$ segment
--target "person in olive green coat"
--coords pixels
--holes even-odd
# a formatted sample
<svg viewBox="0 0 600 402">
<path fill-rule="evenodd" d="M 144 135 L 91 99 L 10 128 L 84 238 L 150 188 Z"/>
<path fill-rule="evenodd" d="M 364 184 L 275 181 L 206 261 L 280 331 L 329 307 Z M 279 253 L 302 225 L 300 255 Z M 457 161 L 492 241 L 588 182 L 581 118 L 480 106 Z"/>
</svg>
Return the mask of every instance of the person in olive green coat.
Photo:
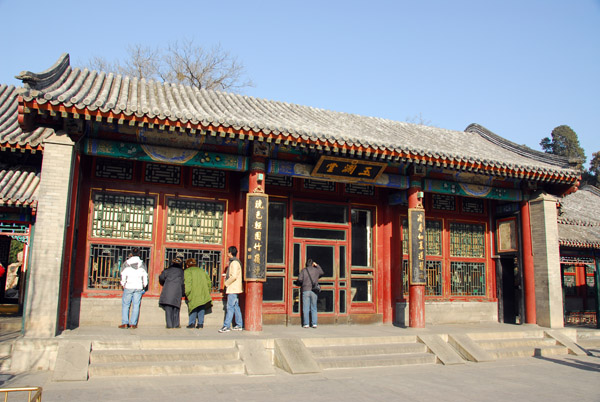
<svg viewBox="0 0 600 402">
<path fill-rule="evenodd" d="M 189 322 L 187 328 L 203 328 L 204 320 L 206 309 L 210 307 L 212 302 L 211 293 L 211 280 L 205 270 L 197 266 L 197 263 L 194 257 L 186 260 L 184 275 L 184 279 L 186 302 L 188 306 L 189 318 Z"/>
</svg>

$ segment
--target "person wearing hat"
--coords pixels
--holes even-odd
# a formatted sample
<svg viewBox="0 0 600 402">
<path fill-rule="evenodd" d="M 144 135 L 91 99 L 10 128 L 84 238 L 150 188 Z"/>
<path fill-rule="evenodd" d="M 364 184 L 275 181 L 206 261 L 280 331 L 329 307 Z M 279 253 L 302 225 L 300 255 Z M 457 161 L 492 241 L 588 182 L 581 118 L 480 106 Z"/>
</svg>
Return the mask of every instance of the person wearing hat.
<svg viewBox="0 0 600 402">
<path fill-rule="evenodd" d="M 185 263 L 184 280 L 186 301 L 188 308 L 189 319 L 187 328 L 203 328 L 205 312 L 210 306 L 212 302 L 211 293 L 211 281 L 209 276 L 205 270 L 197 266 L 196 258 L 188 258 Z"/>
<path fill-rule="evenodd" d="M 183 255 L 178 253 L 172 261 L 167 269 L 163 270 L 159 277 L 159 282 L 163 287 L 159 299 L 159 306 L 165 310 L 166 328 L 180 328 L 180 314 L 181 300 L 184 294 L 184 282 L 183 259 Z"/>
<path fill-rule="evenodd" d="M 120 283 L 123 289 L 122 302 L 122 321 L 119 327 L 123 329 L 128 328 L 137 328 L 141 301 L 144 289 L 148 284 L 148 277 L 144 261 L 139 257 L 140 253 L 139 248 L 134 247 L 122 267 Z"/>
</svg>

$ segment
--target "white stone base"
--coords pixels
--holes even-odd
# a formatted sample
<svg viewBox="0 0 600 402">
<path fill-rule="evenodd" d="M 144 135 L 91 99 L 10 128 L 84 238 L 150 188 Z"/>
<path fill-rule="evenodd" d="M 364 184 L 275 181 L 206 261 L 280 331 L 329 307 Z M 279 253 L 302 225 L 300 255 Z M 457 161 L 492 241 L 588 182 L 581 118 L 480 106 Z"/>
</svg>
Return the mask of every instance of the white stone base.
<svg viewBox="0 0 600 402">
<path fill-rule="evenodd" d="M 425 323 L 434 325 L 491 322 L 498 322 L 498 309 L 497 302 L 460 302 L 454 301 L 452 302 L 425 302 Z M 405 326 L 409 325 L 409 303 L 396 303 L 396 313 L 394 319 L 395 325 Z"/>
<path fill-rule="evenodd" d="M 82 326 L 117 326 L 121 324 L 121 298 L 80 298 L 71 300 L 69 319 L 69 327 L 72 328 Z M 141 305 L 138 325 L 142 327 L 147 326 L 166 326 L 164 310 L 158 306 L 158 297 L 149 297 L 143 296 Z M 212 311 L 205 314 L 205 325 L 210 326 L 215 326 L 222 325 L 224 318 L 223 302 L 219 301 L 213 301 Z M 182 327 L 188 325 L 188 311 L 186 303 L 182 302 L 180 314 L 180 322 Z"/>
</svg>

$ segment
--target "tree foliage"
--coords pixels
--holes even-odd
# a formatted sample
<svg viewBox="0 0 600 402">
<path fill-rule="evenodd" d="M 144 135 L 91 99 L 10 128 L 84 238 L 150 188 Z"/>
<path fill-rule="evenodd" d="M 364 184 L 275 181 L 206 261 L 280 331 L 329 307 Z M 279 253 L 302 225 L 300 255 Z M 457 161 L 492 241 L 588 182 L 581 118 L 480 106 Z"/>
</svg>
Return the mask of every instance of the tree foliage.
<svg viewBox="0 0 600 402">
<path fill-rule="evenodd" d="M 186 40 L 179 42 L 172 42 L 165 48 L 154 48 L 137 44 L 127 46 L 127 56 L 123 61 L 118 60 L 111 62 L 102 57 L 98 56 L 91 58 L 86 66 L 91 69 L 117 73 L 134 77 L 174 83 L 178 83 L 204 89 L 236 91 L 253 85 L 251 80 L 245 77 L 245 68 L 237 59 L 217 46 L 209 49 L 197 45 L 191 40 Z"/>
<path fill-rule="evenodd" d="M 581 148 L 576 132 L 566 125 L 562 125 L 552 129 L 551 138 L 546 137 L 541 140 L 540 145 L 545 152 L 566 157 L 577 160 L 577 165 L 581 170 L 586 160 L 585 151 Z"/>
</svg>

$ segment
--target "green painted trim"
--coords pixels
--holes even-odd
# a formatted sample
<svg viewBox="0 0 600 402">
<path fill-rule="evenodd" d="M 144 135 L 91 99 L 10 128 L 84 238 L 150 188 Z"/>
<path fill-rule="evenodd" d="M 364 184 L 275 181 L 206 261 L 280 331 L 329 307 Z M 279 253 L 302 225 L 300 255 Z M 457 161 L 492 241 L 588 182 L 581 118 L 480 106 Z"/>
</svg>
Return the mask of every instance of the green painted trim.
<svg viewBox="0 0 600 402">
<path fill-rule="evenodd" d="M 521 191 L 516 189 L 500 188 L 477 184 L 471 183 L 464 183 L 440 180 L 426 179 L 425 178 L 423 190 L 427 192 L 465 196 L 488 199 L 493 199 L 507 201 L 523 201 L 523 195 Z"/>
<path fill-rule="evenodd" d="M 174 148 L 133 143 L 109 141 L 94 139 L 86 139 L 83 150 L 84 154 L 96 156 L 101 156 L 148 162 L 163 163 L 210 168 L 225 170 L 242 171 L 248 171 L 248 158 L 243 156 L 188 149 Z"/>
</svg>

